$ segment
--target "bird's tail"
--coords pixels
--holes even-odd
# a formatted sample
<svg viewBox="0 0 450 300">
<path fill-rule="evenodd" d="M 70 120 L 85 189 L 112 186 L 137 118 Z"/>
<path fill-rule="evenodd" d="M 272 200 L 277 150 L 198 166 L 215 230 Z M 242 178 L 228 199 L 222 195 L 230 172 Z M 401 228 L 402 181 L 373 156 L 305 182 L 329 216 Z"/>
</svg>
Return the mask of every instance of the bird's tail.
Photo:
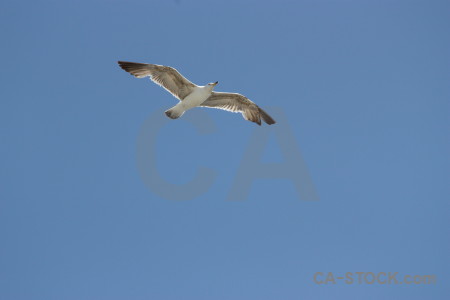
<svg viewBox="0 0 450 300">
<path fill-rule="evenodd" d="M 266 123 L 269 125 L 275 124 L 276 122 L 275 120 L 262 109 L 258 107 L 259 109 L 260 114 L 262 118 L 265 122 Z"/>
<path fill-rule="evenodd" d="M 185 111 L 176 105 L 176 106 L 173 107 L 165 111 L 165 113 L 168 117 L 172 119 L 176 119 L 180 117 L 184 114 Z"/>
</svg>

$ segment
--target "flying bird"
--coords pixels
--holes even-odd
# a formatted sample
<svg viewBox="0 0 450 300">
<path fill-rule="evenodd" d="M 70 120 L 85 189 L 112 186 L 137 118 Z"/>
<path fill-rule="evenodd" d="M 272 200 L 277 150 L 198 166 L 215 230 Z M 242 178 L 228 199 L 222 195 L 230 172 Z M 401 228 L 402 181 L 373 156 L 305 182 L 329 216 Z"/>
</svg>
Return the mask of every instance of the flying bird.
<svg viewBox="0 0 450 300">
<path fill-rule="evenodd" d="M 218 83 L 218 81 L 203 86 L 199 86 L 191 82 L 180 74 L 176 69 L 168 66 L 120 61 L 118 63 L 121 68 L 138 78 L 150 77 L 152 81 L 164 88 L 181 102 L 164 112 L 169 118 L 176 119 L 180 117 L 188 110 L 195 107 L 206 107 L 215 108 L 237 113 L 242 113 L 244 119 L 254 122 L 261 126 L 261 119 L 266 123 L 270 125 L 276 122 L 262 109 L 246 97 L 240 94 L 236 93 L 214 92 L 213 90 Z"/>
</svg>

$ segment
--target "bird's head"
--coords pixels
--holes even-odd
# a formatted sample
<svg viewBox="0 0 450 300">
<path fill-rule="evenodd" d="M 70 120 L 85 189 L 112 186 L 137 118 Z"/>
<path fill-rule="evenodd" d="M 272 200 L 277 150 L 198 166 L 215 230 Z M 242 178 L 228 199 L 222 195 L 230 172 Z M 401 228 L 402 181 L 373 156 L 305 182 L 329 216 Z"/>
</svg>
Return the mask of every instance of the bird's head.
<svg viewBox="0 0 450 300">
<path fill-rule="evenodd" d="M 217 81 L 213 83 L 208 83 L 208 85 L 207 86 L 211 88 L 212 91 L 214 88 L 218 83 L 218 81 Z"/>
</svg>

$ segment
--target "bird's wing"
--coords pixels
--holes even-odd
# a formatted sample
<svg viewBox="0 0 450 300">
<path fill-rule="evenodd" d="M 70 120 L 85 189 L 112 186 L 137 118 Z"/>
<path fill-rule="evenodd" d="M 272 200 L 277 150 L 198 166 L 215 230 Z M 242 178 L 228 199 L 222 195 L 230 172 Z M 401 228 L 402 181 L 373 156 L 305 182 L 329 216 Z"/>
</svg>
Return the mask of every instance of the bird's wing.
<svg viewBox="0 0 450 300">
<path fill-rule="evenodd" d="M 257 123 L 259 125 L 261 125 L 261 118 L 269 125 L 276 123 L 266 112 L 259 107 L 253 102 L 241 94 L 233 93 L 213 92 L 209 98 L 203 102 L 200 106 L 221 109 L 226 110 L 231 112 L 242 113 L 244 119 Z"/>
<path fill-rule="evenodd" d="M 180 100 L 182 100 L 188 95 L 192 92 L 196 85 L 191 82 L 184 77 L 175 69 L 171 67 L 159 65 L 139 63 L 119 61 L 118 63 L 121 68 L 138 78 L 141 78 L 149 76 L 152 81 L 161 86 L 171 93 L 174 96 Z"/>
</svg>

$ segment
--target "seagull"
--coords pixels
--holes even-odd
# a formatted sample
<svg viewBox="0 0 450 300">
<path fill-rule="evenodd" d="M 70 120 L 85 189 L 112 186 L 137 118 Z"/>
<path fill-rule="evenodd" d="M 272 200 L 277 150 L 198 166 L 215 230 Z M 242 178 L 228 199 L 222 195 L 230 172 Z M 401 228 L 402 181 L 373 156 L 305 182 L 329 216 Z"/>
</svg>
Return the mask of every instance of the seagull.
<svg viewBox="0 0 450 300">
<path fill-rule="evenodd" d="M 126 71 L 138 78 L 150 77 L 151 80 L 165 89 L 181 102 L 164 112 L 170 119 L 176 119 L 182 116 L 184 112 L 195 107 L 204 107 L 215 108 L 237 113 L 242 113 L 244 119 L 261 125 L 261 119 L 266 123 L 270 125 L 276 122 L 262 109 L 246 97 L 240 94 L 236 93 L 214 92 L 213 90 L 218 83 L 218 81 L 203 86 L 199 86 L 193 83 L 184 77 L 173 67 L 152 64 L 118 61 L 119 66 Z"/>
</svg>

